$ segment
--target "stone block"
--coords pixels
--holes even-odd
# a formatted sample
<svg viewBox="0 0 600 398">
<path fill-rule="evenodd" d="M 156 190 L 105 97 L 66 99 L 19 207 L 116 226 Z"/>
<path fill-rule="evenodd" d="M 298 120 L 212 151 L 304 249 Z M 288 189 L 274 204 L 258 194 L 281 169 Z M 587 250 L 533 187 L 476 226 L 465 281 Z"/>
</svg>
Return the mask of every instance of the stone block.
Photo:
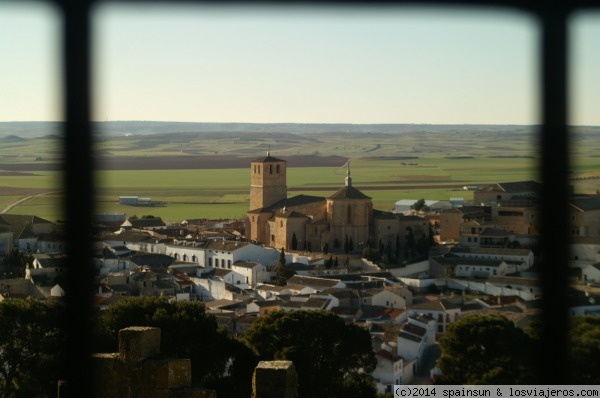
<svg viewBox="0 0 600 398">
<path fill-rule="evenodd" d="M 129 327 L 119 331 L 119 352 L 121 359 L 126 363 L 130 363 L 139 362 L 152 356 L 159 354 L 160 350 L 160 346 L 161 332 L 160 328 L 148 327 Z"/>
<path fill-rule="evenodd" d="M 167 391 L 171 389 L 183 388 L 191 386 L 192 377 L 191 372 L 191 361 L 188 359 L 150 359 L 141 364 L 140 390 L 143 396 L 150 396 L 156 391 Z"/>
<path fill-rule="evenodd" d="M 127 375 L 124 364 L 120 359 L 118 354 L 114 353 L 108 354 L 92 354 L 90 364 L 92 372 L 92 379 L 93 387 L 90 389 L 93 393 L 93 397 L 114 398 L 119 398 L 127 395 Z"/>
<path fill-rule="evenodd" d="M 297 374 L 295 367 L 291 361 L 260 361 L 255 370 L 253 377 L 253 389 L 252 398 L 297 398 L 297 389 L 298 381 Z"/>
</svg>

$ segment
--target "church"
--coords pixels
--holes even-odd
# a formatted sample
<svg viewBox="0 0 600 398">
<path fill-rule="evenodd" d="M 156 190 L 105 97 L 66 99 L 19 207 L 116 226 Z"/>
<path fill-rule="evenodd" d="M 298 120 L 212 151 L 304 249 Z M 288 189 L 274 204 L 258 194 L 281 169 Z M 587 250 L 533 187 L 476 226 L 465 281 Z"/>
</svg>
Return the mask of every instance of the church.
<svg viewBox="0 0 600 398">
<path fill-rule="evenodd" d="M 322 245 L 326 243 L 331 251 L 338 251 L 343 248 L 345 242 L 352 242 L 353 251 L 360 251 L 367 243 L 389 245 L 394 251 L 397 245 L 404 241 L 408 226 L 417 237 L 428 231 L 428 221 L 420 217 L 398 215 L 373 209 L 372 199 L 352 185 L 349 164 L 343 186 L 330 196 L 326 197 L 299 195 L 287 198 L 287 161 L 273 157 L 268 152 L 266 157 L 253 160 L 250 165 L 250 209 L 247 213 L 246 235 L 249 240 L 277 248 L 317 251 L 321 251 Z"/>
</svg>

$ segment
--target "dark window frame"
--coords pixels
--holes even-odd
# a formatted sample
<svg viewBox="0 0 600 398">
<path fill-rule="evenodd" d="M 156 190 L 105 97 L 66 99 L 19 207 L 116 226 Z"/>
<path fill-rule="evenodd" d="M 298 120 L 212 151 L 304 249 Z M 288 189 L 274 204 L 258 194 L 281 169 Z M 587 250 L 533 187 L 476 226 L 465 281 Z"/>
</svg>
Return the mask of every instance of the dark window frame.
<svg viewBox="0 0 600 398">
<path fill-rule="evenodd" d="M 503 7 L 532 15 L 539 23 L 541 32 L 539 48 L 541 90 L 540 94 L 541 116 L 541 173 L 540 206 L 542 230 L 541 245 L 542 260 L 546 259 L 542 281 L 544 291 L 543 312 L 544 335 L 540 358 L 540 384 L 569 384 L 563 371 L 567 364 L 566 337 L 568 318 L 567 292 L 568 246 L 568 159 L 569 143 L 567 125 L 567 21 L 572 12 L 599 7 L 593 0 L 550 1 L 544 2 L 533 0 L 481 0 L 461 1 L 439 0 L 417 2 L 401 1 L 371 3 L 350 1 L 342 2 L 313 2 L 314 5 L 415 5 L 452 6 Z M 61 13 L 62 25 L 65 136 L 64 145 L 65 160 L 64 169 L 66 231 L 69 261 L 73 266 L 69 267 L 67 303 L 69 339 L 67 343 L 68 361 L 68 396 L 90 396 L 91 389 L 89 340 L 91 328 L 93 268 L 92 263 L 91 225 L 94 203 L 92 143 L 90 117 L 90 15 L 94 0 L 47 0 L 57 6 Z M 557 363 L 563 366 L 552 366 Z"/>
</svg>

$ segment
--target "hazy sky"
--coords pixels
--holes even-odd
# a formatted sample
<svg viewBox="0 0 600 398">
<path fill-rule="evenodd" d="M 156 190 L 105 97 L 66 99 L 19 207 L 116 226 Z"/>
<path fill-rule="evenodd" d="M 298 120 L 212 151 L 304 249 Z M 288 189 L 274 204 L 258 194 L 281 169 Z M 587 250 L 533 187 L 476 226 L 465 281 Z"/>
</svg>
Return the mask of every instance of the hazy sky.
<svg viewBox="0 0 600 398">
<path fill-rule="evenodd" d="M 539 34 L 536 22 L 525 15 L 492 9 L 476 13 L 468 9 L 378 8 L 348 8 L 200 7 L 182 6 L 166 8 L 137 4 L 125 6 L 108 3 L 97 7 L 93 15 L 94 120 L 145 120 L 223 122 L 378 123 L 534 124 L 539 122 L 537 44 Z M 60 17 L 54 10 L 42 5 L 0 3 L 0 121 L 33 120 L 59 120 L 61 116 L 59 51 Z M 600 125 L 600 14 L 580 16 L 572 21 L 572 56 L 573 88 L 571 112 L 573 124 Z"/>
</svg>

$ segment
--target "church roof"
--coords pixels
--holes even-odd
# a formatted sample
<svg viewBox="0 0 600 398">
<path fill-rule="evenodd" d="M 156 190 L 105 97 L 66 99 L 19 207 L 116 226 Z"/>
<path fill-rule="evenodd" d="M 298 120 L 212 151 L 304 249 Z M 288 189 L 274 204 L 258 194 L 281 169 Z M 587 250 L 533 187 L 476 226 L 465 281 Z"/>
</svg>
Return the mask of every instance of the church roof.
<svg viewBox="0 0 600 398">
<path fill-rule="evenodd" d="M 270 156 L 269 152 L 268 154 L 267 152 L 267 156 L 262 158 L 258 158 L 251 161 L 254 162 L 259 162 L 263 163 L 272 162 L 286 162 L 286 161 L 281 159 Z"/>
<path fill-rule="evenodd" d="M 309 217 L 305 215 L 296 211 L 290 211 L 292 212 L 281 213 L 277 213 L 276 216 L 282 218 L 307 218 Z"/>
<path fill-rule="evenodd" d="M 325 198 L 316 196 L 305 195 L 301 194 L 289 198 L 283 199 L 270 206 L 266 210 L 275 211 L 283 209 L 284 207 L 289 208 L 315 203 L 322 202 L 325 204 Z"/>
<path fill-rule="evenodd" d="M 530 180 L 528 181 L 507 182 L 492 184 L 484 187 L 478 190 L 480 192 L 500 192 L 515 193 L 532 192 L 536 192 L 540 187 L 540 183 Z"/>
<path fill-rule="evenodd" d="M 600 196 L 594 195 L 595 196 L 584 197 L 572 199 L 569 202 L 574 208 L 580 211 L 591 211 L 600 209 Z"/>
<path fill-rule="evenodd" d="M 375 209 L 373 211 L 373 217 L 376 219 L 384 220 L 385 219 L 391 220 L 398 219 L 398 216 L 397 216 L 393 213 Z"/>
<path fill-rule="evenodd" d="M 350 185 L 351 186 L 345 186 L 341 188 L 336 192 L 332 195 L 327 198 L 329 199 L 372 199 L 367 196 L 360 191 L 354 187 Z"/>
</svg>

